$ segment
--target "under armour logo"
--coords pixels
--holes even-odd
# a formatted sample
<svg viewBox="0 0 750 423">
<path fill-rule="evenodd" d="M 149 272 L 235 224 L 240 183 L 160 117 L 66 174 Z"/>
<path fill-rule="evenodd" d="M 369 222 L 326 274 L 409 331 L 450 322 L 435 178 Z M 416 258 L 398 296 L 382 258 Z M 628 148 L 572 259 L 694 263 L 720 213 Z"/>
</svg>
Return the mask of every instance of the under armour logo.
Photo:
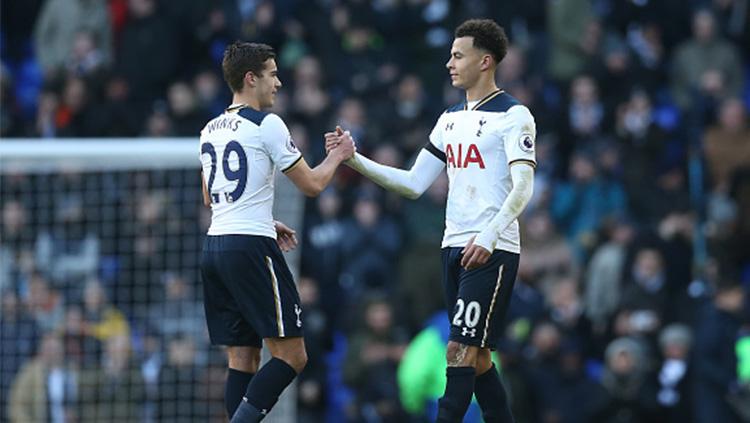
<svg viewBox="0 0 750 423">
<path fill-rule="evenodd" d="M 481 136 L 482 131 L 482 127 L 485 123 L 486 125 L 486 120 L 483 118 L 481 118 L 479 122 L 479 128 L 476 134 L 477 137 Z"/>
<path fill-rule="evenodd" d="M 297 316 L 296 322 L 296 326 L 298 327 L 302 327 L 302 322 L 300 317 L 301 315 L 302 310 L 301 309 L 296 303 L 294 306 L 294 310 Z"/>
<path fill-rule="evenodd" d="M 474 328 L 470 329 L 466 327 L 464 327 L 463 326 L 461 335 L 463 336 L 467 336 L 467 335 L 473 338 L 474 337 L 476 336 L 476 330 L 478 329 Z"/>
<path fill-rule="evenodd" d="M 452 122 L 446 124 L 445 130 L 448 131 L 453 129 L 454 123 Z"/>
</svg>

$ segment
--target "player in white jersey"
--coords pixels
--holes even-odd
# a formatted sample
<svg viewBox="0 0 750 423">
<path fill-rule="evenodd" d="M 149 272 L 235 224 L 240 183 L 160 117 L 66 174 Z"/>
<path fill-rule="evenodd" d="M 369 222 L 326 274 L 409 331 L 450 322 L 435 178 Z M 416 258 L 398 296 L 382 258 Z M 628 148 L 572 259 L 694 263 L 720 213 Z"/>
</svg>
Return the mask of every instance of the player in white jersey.
<svg viewBox="0 0 750 423">
<path fill-rule="evenodd" d="M 259 422 L 277 401 L 279 395 L 305 366 L 307 358 L 302 337 L 302 312 L 295 284 L 281 252 L 297 245 L 293 231 L 272 218 L 275 169 L 280 169 L 307 196 L 316 196 L 328 185 L 338 165 L 355 154 L 353 142 L 344 142 L 328 155 L 320 165 L 311 170 L 295 146 L 285 124 L 277 115 L 260 111 L 273 105 L 276 92 L 280 86 L 273 49 L 267 45 L 237 42 L 226 48 L 222 65 L 225 79 L 233 92 L 233 104 L 221 115 L 207 123 L 200 135 L 200 155 L 202 164 L 204 203 L 212 208 L 212 220 L 204 245 L 201 266 L 207 322 L 212 343 L 227 346 L 229 370 L 226 386 L 225 405 L 232 422 Z M 264 341 L 273 358 L 259 370 L 260 351 Z"/>
<path fill-rule="evenodd" d="M 513 420 L 499 376 L 492 363 L 490 353 L 501 336 L 503 322 L 518 268 L 520 244 L 517 218 L 532 196 L 535 161 L 535 123 L 529 110 L 495 85 L 495 70 L 507 51 L 507 39 L 502 28 L 490 20 L 469 20 L 458 26 L 447 66 L 453 85 L 466 91 L 466 101 L 448 109 L 439 118 L 430 136 L 430 141 L 417 157 L 411 169 L 407 171 L 382 165 L 358 154 L 346 163 L 380 185 L 411 198 L 420 196 L 446 167 L 449 180 L 445 231 L 442 243 L 443 276 L 446 304 L 450 313 L 451 329 L 447 352 L 447 383 L 444 396 L 440 399 L 437 420 L 441 422 L 461 422 L 474 392 L 487 422 L 509 422 Z M 339 129 L 326 135 L 326 150 L 351 141 L 349 133 Z"/>
</svg>

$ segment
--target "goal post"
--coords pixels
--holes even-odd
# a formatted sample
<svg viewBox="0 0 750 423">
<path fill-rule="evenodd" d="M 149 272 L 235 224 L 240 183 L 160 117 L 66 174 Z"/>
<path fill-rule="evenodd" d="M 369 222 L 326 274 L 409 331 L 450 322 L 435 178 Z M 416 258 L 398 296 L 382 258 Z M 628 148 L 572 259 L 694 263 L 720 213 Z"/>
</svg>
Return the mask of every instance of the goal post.
<svg viewBox="0 0 750 423">
<path fill-rule="evenodd" d="M 3 221 L 0 231 L 0 293 L 14 298 L 1 301 L 0 313 L 10 314 L 9 308 L 27 309 L 32 327 L 16 332 L 17 348 L 3 348 L 3 355 L 15 354 L 10 361 L 0 363 L 0 411 L 11 413 L 10 397 L 17 379 L 31 361 L 40 359 L 57 338 L 65 360 L 56 364 L 73 375 L 78 387 L 69 393 L 77 398 L 60 397 L 60 410 L 78 417 L 95 415 L 102 421 L 113 421 L 126 412 L 137 412 L 139 421 L 156 421 L 169 418 L 184 421 L 213 421 L 223 415 L 223 377 L 226 366 L 224 354 L 217 348 L 209 348 L 202 308 L 202 288 L 198 269 L 201 245 L 211 214 L 202 204 L 198 139 L 192 138 L 138 139 L 5 139 L 0 139 L 0 205 Z M 301 232 L 304 199 L 290 181 L 277 172 L 274 217 Z M 295 421 L 296 411 L 294 389 L 288 389 L 266 421 Z M 136 381 L 124 388 L 109 384 L 105 375 L 119 372 Z M 293 273 L 298 274 L 298 250 L 284 254 Z M 109 395 L 130 395 L 129 406 L 118 405 Z M 115 361 L 128 370 L 110 369 Z"/>
</svg>

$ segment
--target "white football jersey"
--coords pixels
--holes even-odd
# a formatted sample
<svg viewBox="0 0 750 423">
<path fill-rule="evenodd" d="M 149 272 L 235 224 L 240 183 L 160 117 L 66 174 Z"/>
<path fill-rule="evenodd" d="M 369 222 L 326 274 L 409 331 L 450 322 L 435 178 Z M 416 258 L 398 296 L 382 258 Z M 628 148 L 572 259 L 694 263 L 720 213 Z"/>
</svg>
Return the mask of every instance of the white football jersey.
<svg viewBox="0 0 750 423">
<path fill-rule="evenodd" d="M 520 104 L 516 99 L 500 90 L 489 95 L 470 108 L 464 103 L 451 107 L 440 116 L 431 134 L 427 149 L 446 163 L 446 168 L 449 179 L 449 188 L 446 211 L 446 227 L 441 247 L 464 247 L 471 238 L 483 230 L 500 210 L 512 187 L 510 167 L 514 162 L 526 162 L 535 167 L 535 145 L 536 129 L 534 119 L 527 107 Z M 520 240 L 518 222 L 517 219 L 502 233 L 494 248 L 520 254 Z"/>
<path fill-rule="evenodd" d="M 280 117 L 271 113 L 260 112 L 244 105 L 232 105 L 224 113 L 208 122 L 201 132 L 200 141 L 200 155 L 204 180 L 211 200 L 212 218 L 208 235 L 218 235 L 239 234 L 267 236 L 276 239 L 272 213 L 274 194 L 274 179 L 276 167 L 286 173 L 302 161 L 302 157 L 292 140 L 288 129 Z"/>
</svg>

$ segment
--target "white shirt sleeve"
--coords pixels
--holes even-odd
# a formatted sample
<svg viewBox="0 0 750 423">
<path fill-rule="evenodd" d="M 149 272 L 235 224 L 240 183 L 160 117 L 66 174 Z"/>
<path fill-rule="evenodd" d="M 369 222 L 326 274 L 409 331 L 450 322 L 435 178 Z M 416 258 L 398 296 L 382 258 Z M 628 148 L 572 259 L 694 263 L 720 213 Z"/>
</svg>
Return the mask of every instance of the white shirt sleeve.
<svg viewBox="0 0 750 423">
<path fill-rule="evenodd" d="M 438 158 L 432 153 L 423 148 L 418 155 L 414 164 L 408 171 L 380 164 L 369 159 L 357 153 L 353 158 L 345 163 L 384 188 L 398 193 L 406 197 L 413 199 L 417 198 L 430 186 L 445 167 L 445 163 Z"/>
<path fill-rule="evenodd" d="M 510 224 L 518 218 L 525 208 L 533 194 L 534 172 L 532 165 L 528 160 L 525 159 L 510 167 L 510 170 L 513 186 L 510 192 L 498 213 L 493 218 L 490 222 L 476 237 L 474 243 L 492 252 L 497 241 Z"/>
<path fill-rule="evenodd" d="M 510 126 L 506 131 L 504 137 L 504 145 L 507 158 L 508 164 L 519 161 L 524 161 L 529 162 L 534 168 L 536 165 L 535 151 L 536 139 L 536 128 L 534 119 L 529 110 L 525 106 L 519 105 L 513 107 L 509 110 Z"/>
<path fill-rule="evenodd" d="M 429 136 L 430 143 L 440 151 L 444 151 L 445 150 L 443 142 L 443 131 L 441 123 L 443 121 L 442 117 L 445 115 L 443 113 L 438 119 Z"/>
<path fill-rule="evenodd" d="M 281 118 L 277 115 L 271 113 L 266 116 L 261 123 L 260 128 L 261 143 L 275 165 L 284 172 L 290 170 L 303 157 L 292 140 L 289 130 Z"/>
</svg>

